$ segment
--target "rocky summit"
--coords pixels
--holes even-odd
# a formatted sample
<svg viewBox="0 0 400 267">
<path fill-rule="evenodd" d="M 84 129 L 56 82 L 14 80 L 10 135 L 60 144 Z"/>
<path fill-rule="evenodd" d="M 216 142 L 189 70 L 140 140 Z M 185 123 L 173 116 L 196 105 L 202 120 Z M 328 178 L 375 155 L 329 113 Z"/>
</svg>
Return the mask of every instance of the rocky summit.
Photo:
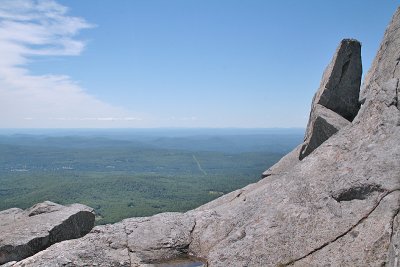
<svg viewBox="0 0 400 267">
<path fill-rule="evenodd" d="M 321 84 L 314 98 L 304 144 L 300 145 L 264 174 L 265 178 L 256 183 L 223 196 L 194 210 L 183 213 L 163 213 L 151 217 L 127 219 L 115 224 L 95 227 L 84 237 L 57 243 L 38 253 L 25 259 L 9 263 L 8 266 L 166 266 L 164 263 L 176 258 L 185 259 L 177 266 L 399 266 L 400 242 L 400 106 L 399 102 L 400 56 L 400 9 L 398 9 L 386 31 L 378 53 L 360 89 L 361 70 L 360 45 L 358 41 L 346 39 L 341 42 L 323 77 Z M 44 216 L 42 223 L 46 223 L 56 211 Z M 20 214 L 19 210 L 7 210 L 8 214 Z M 3 262 L 16 259 L 2 256 Z M 35 212 L 34 218 L 42 215 L 40 210 Z M 16 234 L 14 239 L 23 238 Z"/>
</svg>

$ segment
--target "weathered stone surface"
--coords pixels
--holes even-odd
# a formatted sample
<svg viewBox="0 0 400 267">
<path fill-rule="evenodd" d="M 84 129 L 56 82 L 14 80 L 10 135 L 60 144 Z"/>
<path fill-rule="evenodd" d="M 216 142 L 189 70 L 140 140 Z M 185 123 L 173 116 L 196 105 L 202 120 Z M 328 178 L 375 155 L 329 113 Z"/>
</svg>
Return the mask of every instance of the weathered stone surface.
<svg viewBox="0 0 400 267">
<path fill-rule="evenodd" d="M 150 266 L 154 263 L 187 254 L 189 245 L 191 241 L 191 233 L 195 225 L 194 218 L 180 213 L 163 213 L 152 217 L 127 219 L 112 225 L 97 226 L 88 234 L 81 238 L 58 243 L 43 251 L 29 258 L 15 264 L 14 266 L 129 266 Z"/>
<path fill-rule="evenodd" d="M 382 195 L 378 200 L 379 201 L 376 207 L 365 219 L 360 221 L 358 225 L 351 229 L 332 243 L 328 243 L 322 248 L 298 261 L 294 262 L 293 266 L 334 266 L 340 262 L 342 266 L 383 266 L 384 263 L 387 263 L 387 253 L 390 248 L 391 235 L 393 234 L 393 218 L 398 213 L 400 202 L 400 191 L 394 191 L 394 192 Z M 395 255 L 390 258 L 393 263 L 386 266 L 394 266 Z"/>
<path fill-rule="evenodd" d="M 0 265 L 7 262 L 21 260 L 34 254 L 46 248 L 55 243 L 68 239 L 77 238 L 82 236 L 90 231 L 94 224 L 94 215 L 91 208 L 80 204 L 75 204 L 68 206 L 63 206 L 47 201 L 36 205 L 25 211 L 14 208 L 0 212 Z"/>
<path fill-rule="evenodd" d="M 400 57 L 400 18 L 400 13 L 397 11 L 394 15 L 389 25 L 386 30 L 380 47 L 371 67 L 365 77 L 365 78 L 360 95 L 360 100 L 363 104 L 367 98 L 373 99 L 373 97 L 388 80 L 395 78 L 399 78 L 400 66 L 399 67 Z"/>
<path fill-rule="evenodd" d="M 125 226 L 123 222 L 117 224 L 94 227 L 90 233 L 81 238 L 62 242 L 52 245 L 51 247 L 13 265 L 14 266 L 36 266 L 40 267 L 49 266 L 131 266 L 130 254 L 128 250 L 127 241 L 127 235 L 125 231 Z"/>
<path fill-rule="evenodd" d="M 318 104 L 313 107 L 313 110 L 310 116 L 310 123 L 307 130 L 307 138 L 305 142 L 302 146 L 299 153 L 299 159 L 301 160 L 307 156 L 340 129 L 350 124 L 350 122 L 331 110 L 324 107 Z"/>
<path fill-rule="evenodd" d="M 400 147 L 400 113 L 397 100 L 400 71 L 393 67 L 397 65 L 400 37 L 400 9 L 398 9 L 386 33 L 380 49 L 364 85 L 363 105 L 352 123 L 337 132 L 301 161 L 288 160 L 280 170 L 259 182 L 233 192 L 187 213 L 166 213 L 147 218 L 128 219 L 116 224 L 96 227 L 84 238 L 58 243 L 43 251 L 14 265 L 20 266 L 149 266 L 155 262 L 186 253 L 207 259 L 209 266 L 398 266 L 400 258 Z M 15 209 L 7 212 L 16 216 L 22 211 Z M 391 68 L 392 74 L 386 75 Z"/>
</svg>

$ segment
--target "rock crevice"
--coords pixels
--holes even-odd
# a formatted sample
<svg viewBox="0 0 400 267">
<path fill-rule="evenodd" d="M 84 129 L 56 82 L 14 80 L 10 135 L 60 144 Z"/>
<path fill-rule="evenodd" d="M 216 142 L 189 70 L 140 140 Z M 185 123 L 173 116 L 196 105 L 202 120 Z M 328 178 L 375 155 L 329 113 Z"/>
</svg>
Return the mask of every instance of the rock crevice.
<svg viewBox="0 0 400 267">
<path fill-rule="evenodd" d="M 395 96 L 393 101 L 393 105 L 396 106 L 400 111 L 399 96 L 399 83 L 400 79 L 397 79 L 397 82 L 395 92 Z"/>
<path fill-rule="evenodd" d="M 125 235 L 125 244 L 127 252 L 127 257 L 129 262 L 129 266 L 133 266 L 132 263 L 131 256 L 131 252 L 129 246 L 129 234 L 126 228 L 126 225 L 124 225 L 123 228 Z"/>
<path fill-rule="evenodd" d="M 400 204 L 399 202 L 399 206 L 392 219 L 390 223 L 391 227 L 390 243 L 389 254 L 388 252 L 387 262 L 387 266 L 393 266 L 397 267 L 399 262 L 400 246 L 400 212 Z"/>
<path fill-rule="evenodd" d="M 366 184 L 364 185 L 356 186 L 349 188 L 345 188 L 334 194 L 331 196 L 338 202 L 355 200 L 363 200 L 370 196 L 372 193 L 377 192 L 382 192 L 384 191 L 381 187 L 380 185 L 372 184 Z"/>
</svg>

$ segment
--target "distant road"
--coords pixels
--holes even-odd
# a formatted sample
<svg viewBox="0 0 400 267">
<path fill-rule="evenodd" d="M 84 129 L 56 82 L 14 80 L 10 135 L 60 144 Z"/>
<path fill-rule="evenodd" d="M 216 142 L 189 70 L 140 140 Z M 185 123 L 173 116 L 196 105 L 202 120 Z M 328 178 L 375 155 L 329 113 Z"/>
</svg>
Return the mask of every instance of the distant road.
<svg viewBox="0 0 400 267">
<path fill-rule="evenodd" d="M 207 174 L 202 168 L 199 162 L 195 156 L 196 155 L 192 155 L 194 160 L 195 161 L 197 165 L 199 170 L 205 175 L 207 176 Z"/>
</svg>

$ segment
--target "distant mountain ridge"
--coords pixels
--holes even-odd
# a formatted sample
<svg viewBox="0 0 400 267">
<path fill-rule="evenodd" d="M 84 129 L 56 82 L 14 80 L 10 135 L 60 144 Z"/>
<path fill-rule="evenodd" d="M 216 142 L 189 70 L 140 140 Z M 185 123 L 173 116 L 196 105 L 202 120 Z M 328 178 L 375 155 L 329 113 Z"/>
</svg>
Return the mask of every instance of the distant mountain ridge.
<svg viewBox="0 0 400 267">
<path fill-rule="evenodd" d="M 2 132 L 0 129 L 0 144 L 14 144 L 31 146 L 68 147 L 88 147 L 105 146 L 108 144 L 112 146 L 118 145 L 123 146 L 171 149 L 179 149 L 199 151 L 239 152 L 256 151 L 261 151 L 282 152 L 281 147 L 295 146 L 299 143 L 303 130 L 295 129 L 186 129 L 182 130 L 172 129 L 137 129 L 125 130 L 121 129 L 112 131 L 98 130 L 92 130 L 87 132 L 83 130 L 54 130 L 47 133 L 39 131 L 34 134 L 23 133 Z"/>
</svg>

